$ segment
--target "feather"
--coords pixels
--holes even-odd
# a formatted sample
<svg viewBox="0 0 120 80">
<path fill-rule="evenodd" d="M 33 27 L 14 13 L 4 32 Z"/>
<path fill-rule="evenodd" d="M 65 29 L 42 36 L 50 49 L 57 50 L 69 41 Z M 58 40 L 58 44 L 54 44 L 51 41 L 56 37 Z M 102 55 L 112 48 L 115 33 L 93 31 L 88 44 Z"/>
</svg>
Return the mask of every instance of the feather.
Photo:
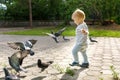
<svg viewBox="0 0 120 80">
<path fill-rule="evenodd" d="M 32 40 L 27 40 L 30 41 L 32 44 L 33 46 L 37 41 L 38 40 L 30 39 Z"/>
<path fill-rule="evenodd" d="M 24 48 L 24 44 L 20 42 L 15 42 L 13 43 L 7 43 L 9 46 L 10 47 L 16 50 L 23 50 Z"/>
</svg>

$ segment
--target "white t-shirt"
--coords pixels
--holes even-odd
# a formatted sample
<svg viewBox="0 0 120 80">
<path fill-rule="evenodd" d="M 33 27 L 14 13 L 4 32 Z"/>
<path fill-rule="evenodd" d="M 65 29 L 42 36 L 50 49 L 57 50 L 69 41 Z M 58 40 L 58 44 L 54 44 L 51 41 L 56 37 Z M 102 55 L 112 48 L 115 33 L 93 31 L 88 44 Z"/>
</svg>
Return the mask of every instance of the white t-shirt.
<svg viewBox="0 0 120 80">
<path fill-rule="evenodd" d="M 86 45 L 87 46 L 89 38 L 88 40 L 88 37 L 89 33 L 88 28 L 88 27 L 84 21 L 83 23 L 77 26 L 76 31 L 76 44 L 84 46 Z M 83 29 L 88 32 L 88 34 L 86 35 L 81 32 L 82 28 Z"/>
</svg>

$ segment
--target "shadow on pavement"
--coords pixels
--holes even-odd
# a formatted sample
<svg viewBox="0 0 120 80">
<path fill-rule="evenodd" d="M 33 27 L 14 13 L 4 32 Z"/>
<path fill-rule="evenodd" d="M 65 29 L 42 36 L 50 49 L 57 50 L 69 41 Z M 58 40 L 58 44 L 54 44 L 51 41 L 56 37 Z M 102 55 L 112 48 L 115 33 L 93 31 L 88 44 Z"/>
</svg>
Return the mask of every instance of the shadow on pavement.
<svg viewBox="0 0 120 80">
<path fill-rule="evenodd" d="M 33 63 L 33 64 L 23 67 L 25 68 L 29 68 L 33 67 L 37 65 L 37 63 Z"/>
<path fill-rule="evenodd" d="M 67 73 L 66 73 L 62 76 L 60 80 L 77 80 L 79 76 L 79 73 L 85 70 L 87 68 L 82 68 L 78 69 L 73 69 L 74 73 L 74 75 L 72 76 Z"/>
<path fill-rule="evenodd" d="M 36 77 L 30 80 L 41 80 L 47 76 L 38 76 L 40 77 Z"/>
</svg>

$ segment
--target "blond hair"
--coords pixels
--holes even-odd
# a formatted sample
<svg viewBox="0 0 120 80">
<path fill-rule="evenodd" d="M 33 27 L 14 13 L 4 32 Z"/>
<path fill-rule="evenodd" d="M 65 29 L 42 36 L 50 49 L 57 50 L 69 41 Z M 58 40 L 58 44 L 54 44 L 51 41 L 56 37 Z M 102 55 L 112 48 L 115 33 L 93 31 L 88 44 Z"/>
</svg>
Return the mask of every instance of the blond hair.
<svg viewBox="0 0 120 80">
<path fill-rule="evenodd" d="M 78 9 L 77 9 L 73 12 L 72 17 L 73 20 L 75 17 L 81 18 L 79 19 L 82 21 L 86 20 L 85 19 L 85 14 L 82 10 Z"/>
</svg>

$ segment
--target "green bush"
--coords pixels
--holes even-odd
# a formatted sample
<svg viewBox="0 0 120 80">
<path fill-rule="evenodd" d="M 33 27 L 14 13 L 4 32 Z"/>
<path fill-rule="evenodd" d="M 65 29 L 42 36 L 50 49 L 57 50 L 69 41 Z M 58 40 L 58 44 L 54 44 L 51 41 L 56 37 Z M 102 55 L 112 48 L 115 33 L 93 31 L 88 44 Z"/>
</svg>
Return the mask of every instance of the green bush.
<svg viewBox="0 0 120 80">
<path fill-rule="evenodd" d="M 118 15 L 115 20 L 116 23 L 119 24 L 120 24 L 120 15 Z"/>
</svg>

